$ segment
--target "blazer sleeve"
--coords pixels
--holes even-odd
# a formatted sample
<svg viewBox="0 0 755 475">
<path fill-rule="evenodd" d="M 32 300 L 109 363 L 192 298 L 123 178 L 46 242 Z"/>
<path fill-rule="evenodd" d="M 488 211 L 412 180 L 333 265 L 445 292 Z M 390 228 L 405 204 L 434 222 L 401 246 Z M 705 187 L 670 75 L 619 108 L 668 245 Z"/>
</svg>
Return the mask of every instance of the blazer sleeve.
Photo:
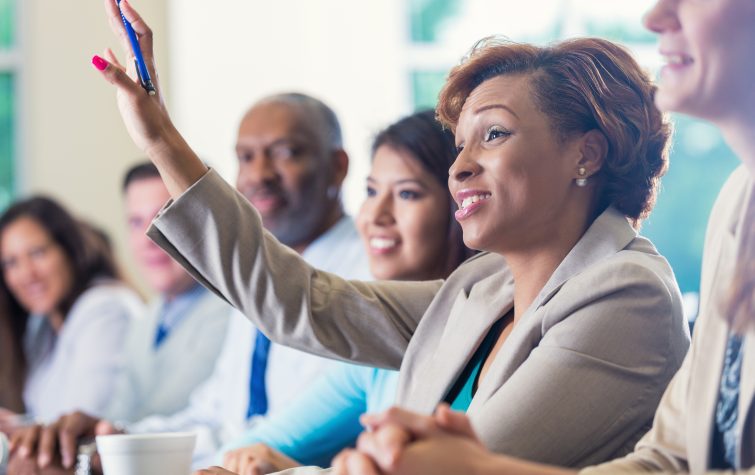
<svg viewBox="0 0 755 475">
<path fill-rule="evenodd" d="M 490 450 L 544 463 L 575 467 L 590 465 L 629 451 L 649 426 L 663 390 L 681 363 L 689 342 L 679 300 L 667 281 L 645 266 L 626 262 L 617 273 L 617 265 L 605 265 L 601 270 L 574 277 L 545 305 L 541 340 L 524 361 L 486 404 L 478 419 L 470 412 L 472 423 Z"/>
<path fill-rule="evenodd" d="M 278 242 L 272 235 L 263 229 L 259 215 L 243 196 L 230 187 L 215 171 L 211 170 L 175 201 L 167 205 L 154 221 L 148 232 L 149 236 L 187 269 L 198 281 L 239 309 L 273 341 L 318 355 L 359 362 L 379 367 L 398 368 L 407 345 L 421 318 L 443 282 L 367 282 L 349 281 L 311 267 L 294 251 Z"/>
<path fill-rule="evenodd" d="M 583 470 L 579 474 L 590 475 L 621 473 L 646 473 L 650 472 L 681 473 L 687 473 L 689 468 L 686 459 L 685 415 L 687 408 L 685 404 L 692 356 L 690 352 L 685 359 L 681 369 L 675 376 L 665 392 L 655 416 L 653 427 L 639 442 L 634 452 L 623 458 Z"/>
</svg>

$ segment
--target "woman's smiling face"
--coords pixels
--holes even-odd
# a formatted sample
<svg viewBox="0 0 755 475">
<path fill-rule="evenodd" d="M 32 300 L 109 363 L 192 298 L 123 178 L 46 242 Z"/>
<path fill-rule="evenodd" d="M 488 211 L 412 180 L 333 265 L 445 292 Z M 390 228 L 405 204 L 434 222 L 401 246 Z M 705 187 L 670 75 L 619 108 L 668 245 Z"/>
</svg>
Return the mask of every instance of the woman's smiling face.
<svg viewBox="0 0 755 475">
<path fill-rule="evenodd" d="M 449 221 L 450 199 L 444 186 L 409 153 L 383 144 L 376 150 L 367 184 L 367 196 L 360 210 L 357 221 L 358 228 L 368 252 L 371 272 L 376 279 L 413 280 L 425 280 L 445 277 L 449 254 L 456 254 L 456 249 L 449 249 Z"/>
<path fill-rule="evenodd" d="M 716 122 L 745 107 L 754 113 L 755 105 L 755 88 L 752 83 L 755 72 L 752 49 L 755 44 L 755 0 L 660 0 L 646 15 L 644 21 L 647 28 L 659 34 L 659 48 L 667 63 L 662 70 L 655 102 L 663 110 L 685 113 Z"/>
<path fill-rule="evenodd" d="M 463 106 L 456 130 L 456 141 L 460 154 L 450 170 L 449 188 L 459 207 L 456 216 L 462 226 L 465 244 L 471 248 L 501 253 L 518 249 L 554 239 L 560 217 L 574 189 L 575 165 L 580 153 L 579 140 L 561 138 L 554 130 L 549 119 L 534 103 L 530 89 L 530 75 L 506 75 L 488 79 L 472 91 Z"/>
</svg>

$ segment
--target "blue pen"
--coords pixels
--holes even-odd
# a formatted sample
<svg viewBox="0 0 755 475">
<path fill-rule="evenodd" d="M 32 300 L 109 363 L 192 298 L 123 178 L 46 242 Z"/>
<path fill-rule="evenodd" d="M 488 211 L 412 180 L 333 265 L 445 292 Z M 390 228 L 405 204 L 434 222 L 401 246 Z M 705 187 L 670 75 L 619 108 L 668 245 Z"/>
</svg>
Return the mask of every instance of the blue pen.
<svg viewBox="0 0 755 475">
<path fill-rule="evenodd" d="M 136 69 L 141 85 L 150 95 L 156 95 L 156 90 L 152 82 L 150 75 L 143 57 L 139 43 L 135 32 L 129 21 L 126 19 L 121 10 L 121 18 L 130 41 L 135 58 Z M 119 5 L 119 12 L 121 0 L 117 0 L 117 4 Z"/>
</svg>

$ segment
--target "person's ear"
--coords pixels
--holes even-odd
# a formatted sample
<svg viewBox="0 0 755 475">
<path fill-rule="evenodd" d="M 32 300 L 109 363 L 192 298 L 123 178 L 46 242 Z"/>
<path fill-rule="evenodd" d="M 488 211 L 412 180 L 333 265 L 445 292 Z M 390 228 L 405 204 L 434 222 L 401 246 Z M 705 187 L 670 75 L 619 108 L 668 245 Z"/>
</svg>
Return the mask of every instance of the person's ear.
<svg viewBox="0 0 755 475">
<path fill-rule="evenodd" d="M 609 148 L 608 141 L 603 133 L 596 128 L 585 133 L 580 140 L 580 153 L 574 167 L 576 180 L 587 180 L 592 176 L 599 172 L 603 165 L 607 156 Z"/>
<path fill-rule="evenodd" d="M 349 165 L 349 158 L 347 153 L 342 149 L 333 150 L 331 157 L 332 165 L 332 177 L 331 186 L 341 187 L 348 173 Z"/>
</svg>

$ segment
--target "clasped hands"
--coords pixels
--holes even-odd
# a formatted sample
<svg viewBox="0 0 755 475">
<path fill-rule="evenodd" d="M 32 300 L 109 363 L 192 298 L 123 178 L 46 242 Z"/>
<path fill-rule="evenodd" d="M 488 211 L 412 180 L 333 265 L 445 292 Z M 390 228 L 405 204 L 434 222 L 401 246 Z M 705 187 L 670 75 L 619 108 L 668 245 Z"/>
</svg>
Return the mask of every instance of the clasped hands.
<svg viewBox="0 0 755 475">
<path fill-rule="evenodd" d="M 466 415 L 453 411 L 445 404 L 441 404 L 433 415 L 422 415 L 394 407 L 381 414 L 362 416 L 362 422 L 368 430 L 360 435 L 356 448 L 342 451 L 333 461 L 334 473 L 338 475 L 405 475 L 435 474 L 433 475 L 468 473 L 475 461 L 484 459 L 488 453 L 477 437 Z"/>
</svg>

